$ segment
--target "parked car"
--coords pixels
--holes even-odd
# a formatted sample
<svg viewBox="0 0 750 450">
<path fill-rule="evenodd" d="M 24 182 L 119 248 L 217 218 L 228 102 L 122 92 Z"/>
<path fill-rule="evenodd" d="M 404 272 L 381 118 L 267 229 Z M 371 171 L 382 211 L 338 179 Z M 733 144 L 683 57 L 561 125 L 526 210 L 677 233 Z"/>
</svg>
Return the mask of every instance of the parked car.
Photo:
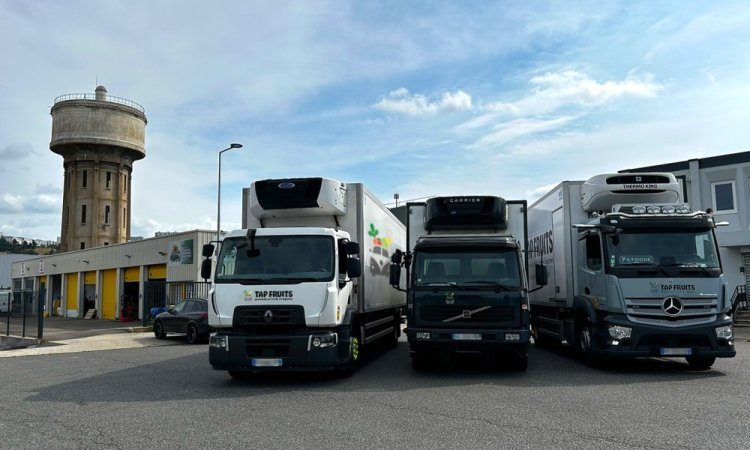
<svg viewBox="0 0 750 450">
<path fill-rule="evenodd" d="M 162 339 L 166 337 L 167 333 L 176 333 L 185 334 L 188 343 L 193 344 L 207 339 L 211 331 L 208 322 L 208 307 L 207 300 L 198 298 L 189 298 L 184 300 L 169 308 L 155 317 L 153 326 L 154 334 L 157 339 Z"/>
</svg>

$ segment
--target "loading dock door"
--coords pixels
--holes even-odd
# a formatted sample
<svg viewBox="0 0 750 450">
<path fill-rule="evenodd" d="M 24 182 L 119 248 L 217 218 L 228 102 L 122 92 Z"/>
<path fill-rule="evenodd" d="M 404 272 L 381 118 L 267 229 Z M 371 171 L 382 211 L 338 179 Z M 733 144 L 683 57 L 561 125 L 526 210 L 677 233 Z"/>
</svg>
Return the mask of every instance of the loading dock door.
<svg viewBox="0 0 750 450">
<path fill-rule="evenodd" d="M 117 304 L 116 297 L 116 269 L 102 271 L 102 300 L 101 304 L 102 309 L 101 314 L 101 319 L 116 319 L 116 313 Z"/>
<path fill-rule="evenodd" d="M 66 302 L 67 300 L 66 312 L 65 316 L 74 317 L 78 316 L 78 273 L 70 273 L 66 275 L 67 279 Z"/>
</svg>

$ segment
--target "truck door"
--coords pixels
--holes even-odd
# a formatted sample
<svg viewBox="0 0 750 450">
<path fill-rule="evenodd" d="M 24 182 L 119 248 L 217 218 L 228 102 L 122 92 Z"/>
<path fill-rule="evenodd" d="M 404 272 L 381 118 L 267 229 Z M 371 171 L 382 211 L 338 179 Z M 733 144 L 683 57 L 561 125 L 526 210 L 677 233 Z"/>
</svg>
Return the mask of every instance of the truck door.
<svg viewBox="0 0 750 450">
<path fill-rule="evenodd" d="M 588 231 L 581 235 L 580 245 L 583 257 L 579 268 L 580 282 L 579 288 L 582 292 L 578 293 L 588 297 L 597 297 L 603 304 L 606 300 L 606 290 L 601 237 L 599 233 Z"/>
</svg>

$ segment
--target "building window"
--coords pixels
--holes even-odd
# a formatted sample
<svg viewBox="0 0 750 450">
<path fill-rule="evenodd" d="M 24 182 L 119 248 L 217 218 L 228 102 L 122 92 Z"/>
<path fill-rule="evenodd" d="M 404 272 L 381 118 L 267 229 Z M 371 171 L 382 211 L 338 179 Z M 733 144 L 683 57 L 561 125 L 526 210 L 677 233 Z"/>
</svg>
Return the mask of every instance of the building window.
<svg viewBox="0 0 750 450">
<path fill-rule="evenodd" d="M 86 223 L 86 205 L 82 205 L 81 214 L 81 223 L 84 224 Z"/>
<path fill-rule="evenodd" d="M 82 173 L 82 188 L 87 188 L 87 170 L 83 170 Z"/>
<path fill-rule="evenodd" d="M 685 175 L 678 175 L 680 176 L 676 176 L 676 178 L 681 187 L 683 196 L 683 203 L 689 203 L 688 188 L 687 183 L 687 179 Z"/>
<path fill-rule="evenodd" d="M 80 242 L 80 249 L 85 249 L 85 242 Z"/>
<path fill-rule="evenodd" d="M 106 189 L 111 189 L 112 183 L 112 173 L 109 171 L 107 171 L 106 174 Z"/>
<path fill-rule="evenodd" d="M 106 204 L 105 209 L 104 222 L 105 224 L 109 224 L 110 222 L 110 206 Z"/>
<path fill-rule="evenodd" d="M 736 213 L 735 200 L 735 186 L 734 179 L 730 181 L 715 182 L 711 184 L 714 213 Z"/>
<path fill-rule="evenodd" d="M 122 227 L 125 228 L 126 228 L 127 220 L 126 212 L 126 208 L 123 208 L 122 223 Z"/>
<path fill-rule="evenodd" d="M 127 193 L 128 178 L 127 174 L 124 174 L 123 177 L 123 192 L 126 193 Z"/>
<path fill-rule="evenodd" d="M 108 242 L 104 242 L 104 246 L 108 246 L 110 244 Z"/>
</svg>

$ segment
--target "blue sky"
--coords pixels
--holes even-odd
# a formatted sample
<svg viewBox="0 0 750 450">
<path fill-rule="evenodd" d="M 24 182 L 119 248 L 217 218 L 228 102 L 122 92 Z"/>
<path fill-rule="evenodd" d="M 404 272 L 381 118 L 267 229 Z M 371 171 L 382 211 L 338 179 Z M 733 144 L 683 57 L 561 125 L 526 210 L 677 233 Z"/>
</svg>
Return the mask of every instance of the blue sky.
<svg viewBox="0 0 750 450">
<path fill-rule="evenodd" d="M 323 176 L 365 183 L 385 203 L 397 192 L 403 200 L 435 195 L 488 194 L 532 201 L 557 182 L 628 168 L 750 150 L 750 11 L 745 2 L 400 2 L 349 2 L 161 1 L 125 2 L 0 0 L 0 100 L 0 233 L 52 240 L 59 236 L 62 198 L 62 158 L 49 151 L 51 124 L 49 110 L 58 94 L 91 93 L 100 83 L 112 94 L 143 104 L 149 121 L 146 131 L 147 157 L 133 165 L 132 234 L 150 237 L 155 232 L 215 228 L 217 152 L 232 142 L 241 142 L 245 148 L 224 153 L 222 179 L 222 229 L 240 226 L 241 188 L 260 178 Z"/>
</svg>

